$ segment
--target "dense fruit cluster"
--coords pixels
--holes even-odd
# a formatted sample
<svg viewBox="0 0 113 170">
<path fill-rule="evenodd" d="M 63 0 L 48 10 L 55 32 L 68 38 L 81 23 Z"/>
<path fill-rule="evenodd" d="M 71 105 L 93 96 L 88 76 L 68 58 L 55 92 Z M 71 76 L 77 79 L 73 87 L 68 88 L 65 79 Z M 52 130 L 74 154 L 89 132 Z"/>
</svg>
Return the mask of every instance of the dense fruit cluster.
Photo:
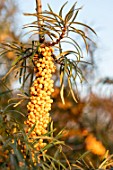
<svg viewBox="0 0 113 170">
<path fill-rule="evenodd" d="M 86 139 L 85 141 L 86 145 L 86 149 L 91 151 L 93 153 L 97 155 L 102 156 L 105 154 L 106 150 L 102 143 L 95 138 L 93 134 L 89 134 Z"/>
<path fill-rule="evenodd" d="M 35 124 L 34 130 L 33 128 L 32 132 L 29 134 L 29 138 L 34 139 L 38 136 L 40 136 L 46 134 L 47 132 L 48 123 L 49 123 L 51 119 L 50 118 L 49 112 L 51 109 L 51 104 L 53 101 L 51 98 L 51 93 L 54 91 L 53 86 L 54 81 L 51 79 L 52 75 L 55 71 L 55 67 L 52 56 L 53 50 L 51 47 L 42 47 L 44 48 L 39 47 L 37 55 L 36 53 L 33 60 L 35 66 L 34 70 L 36 75 L 36 79 L 34 81 L 32 86 L 30 90 L 31 98 L 30 96 L 30 101 L 27 106 L 28 110 L 28 119 L 23 123 L 26 125 L 26 129 L 25 130 L 27 134 Z M 39 139 L 38 143 L 35 144 L 35 146 L 36 150 L 40 150 L 42 148 L 47 144 L 43 142 L 43 139 Z"/>
</svg>

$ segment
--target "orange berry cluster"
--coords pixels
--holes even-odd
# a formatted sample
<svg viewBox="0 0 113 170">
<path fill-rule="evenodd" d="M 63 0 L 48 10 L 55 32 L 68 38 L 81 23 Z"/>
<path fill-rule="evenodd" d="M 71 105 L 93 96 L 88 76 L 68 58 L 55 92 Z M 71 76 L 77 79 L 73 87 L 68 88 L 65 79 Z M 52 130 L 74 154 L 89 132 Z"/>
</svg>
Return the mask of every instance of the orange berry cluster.
<svg viewBox="0 0 113 170">
<path fill-rule="evenodd" d="M 35 124 L 35 126 L 34 129 L 32 131 L 29 136 L 29 138 L 35 139 L 38 135 L 39 136 L 46 134 L 47 132 L 48 123 L 49 123 L 51 119 L 49 113 L 49 112 L 51 109 L 51 104 L 53 101 L 51 98 L 51 93 L 54 91 L 53 86 L 54 81 L 51 79 L 52 75 L 55 71 L 55 67 L 52 56 L 53 51 L 52 47 L 42 47 L 44 48 L 39 47 L 37 55 L 36 53 L 33 60 L 35 66 L 34 70 L 35 72 L 36 78 L 33 83 L 32 87 L 30 89 L 30 95 L 31 93 L 30 101 L 27 106 L 28 112 L 28 119 L 23 123 L 26 125 L 26 129 L 25 130 L 27 134 Z M 35 150 L 39 150 L 42 148 L 47 144 L 43 142 L 43 139 L 39 139 L 38 143 L 36 143 L 34 147 L 37 149 Z"/>
<path fill-rule="evenodd" d="M 91 151 L 93 153 L 97 155 L 102 156 L 105 154 L 106 150 L 102 143 L 95 138 L 93 134 L 89 134 L 86 139 L 85 141 L 86 147 L 86 149 Z"/>
</svg>

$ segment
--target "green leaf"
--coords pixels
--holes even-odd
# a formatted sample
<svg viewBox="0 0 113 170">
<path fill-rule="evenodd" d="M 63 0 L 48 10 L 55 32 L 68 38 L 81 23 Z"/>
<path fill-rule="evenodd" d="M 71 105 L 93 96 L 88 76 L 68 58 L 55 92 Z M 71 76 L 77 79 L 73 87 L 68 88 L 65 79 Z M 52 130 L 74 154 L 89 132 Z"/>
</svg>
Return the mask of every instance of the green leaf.
<svg viewBox="0 0 113 170">
<path fill-rule="evenodd" d="M 23 82 L 25 82 L 26 76 L 26 59 L 24 59 L 24 66 L 23 64 L 24 68 L 23 78 Z"/>
<path fill-rule="evenodd" d="M 8 87 L 5 83 L 4 81 L 0 80 L 0 86 L 4 87 L 4 88 L 8 90 L 6 91 L 12 91 L 12 90 L 8 88 Z"/>
<path fill-rule="evenodd" d="M 62 17 L 61 17 L 57 14 L 51 11 L 50 12 L 48 11 L 44 12 L 50 15 L 54 16 L 54 17 L 58 23 L 60 27 L 63 25 L 64 25 L 64 21 Z"/>
<path fill-rule="evenodd" d="M 19 161 L 22 161 L 23 157 L 22 156 L 18 151 L 16 141 L 16 139 L 14 139 L 14 144 L 11 144 L 11 146 L 13 149 L 13 150 L 17 157 Z"/>
<path fill-rule="evenodd" d="M 107 158 L 103 160 L 101 164 L 100 164 L 98 168 L 101 169 L 103 169 L 105 167 L 106 169 L 106 166 L 110 165 L 108 164 L 112 162 L 112 166 L 113 164 L 113 159 L 112 161 L 113 155 L 113 154 L 107 157 Z"/>
<path fill-rule="evenodd" d="M 6 95 L 8 93 L 12 92 L 14 90 L 7 90 L 9 91 L 0 92 L 0 96 Z"/>
<path fill-rule="evenodd" d="M 59 12 L 59 16 L 63 17 L 62 16 L 62 12 L 65 6 L 68 2 L 68 1 L 65 3 L 64 3 Z"/>
<path fill-rule="evenodd" d="M 88 53 L 88 44 L 86 40 L 86 38 L 90 40 L 85 34 L 82 30 L 77 29 L 71 26 L 70 26 L 73 30 L 74 31 L 70 30 L 73 32 L 79 34 L 82 38 L 85 44 L 86 50 Z"/>
<path fill-rule="evenodd" d="M 85 169 L 80 166 L 82 165 L 73 164 L 71 165 L 78 170 L 83 170 Z"/>
<path fill-rule="evenodd" d="M 22 80 L 22 75 L 23 69 L 24 61 L 22 61 L 20 69 L 19 80 L 20 85 Z"/>
<path fill-rule="evenodd" d="M 26 115 L 21 112 L 17 110 L 9 110 L 4 113 L 12 112 L 11 113 L 12 115 L 13 112 L 19 114 L 21 116 L 26 117 L 24 116 Z M 20 120 L 19 119 L 19 121 L 20 121 Z"/>
<path fill-rule="evenodd" d="M 10 44 L 12 43 L 2 43 L 3 46 L 8 48 L 10 48 L 6 50 L 13 49 L 14 51 L 18 51 L 19 49 L 14 43 Z"/>
<path fill-rule="evenodd" d="M 30 86 L 31 87 L 33 82 L 34 70 L 33 70 L 31 74 L 30 81 L 29 88 L 30 90 Z"/>
<path fill-rule="evenodd" d="M 16 65 L 21 58 L 21 56 L 19 56 L 17 57 L 16 58 L 12 63 L 12 66 Z"/>
<path fill-rule="evenodd" d="M 62 65 L 60 68 L 60 93 L 61 99 L 63 104 L 65 104 L 64 95 L 64 75 L 65 71 L 64 73 L 64 67 Z"/>
<path fill-rule="evenodd" d="M 73 67 L 72 63 L 69 63 L 69 78 L 73 77 L 72 76 Z"/>
<path fill-rule="evenodd" d="M 53 139 L 53 134 L 54 130 L 53 125 L 53 120 L 50 125 L 50 131 L 51 133 L 50 134 Z"/>
<path fill-rule="evenodd" d="M 63 42 L 66 43 L 73 45 L 76 49 L 79 56 L 79 59 L 77 60 L 80 60 L 81 55 L 79 50 L 76 45 L 72 42 L 68 41 L 61 41 L 62 44 Z"/>
<path fill-rule="evenodd" d="M 44 28 L 47 28 L 54 31 L 58 34 L 60 35 L 59 30 L 58 28 L 60 27 L 55 27 L 54 25 L 54 28 L 52 24 L 51 26 L 49 23 L 46 23 L 44 26 L 43 24 Z M 57 28 L 57 29 L 56 30 L 56 28 Z"/>
<path fill-rule="evenodd" d="M 15 155 L 16 154 L 11 154 L 9 155 L 10 161 L 10 165 L 12 165 L 16 168 L 14 169 L 18 169 L 18 164 L 17 159 Z"/>
<path fill-rule="evenodd" d="M 63 83 L 60 90 L 60 94 L 61 98 L 63 104 L 65 104 L 64 95 L 64 85 Z"/>
<path fill-rule="evenodd" d="M 57 23 L 57 22 L 56 18 L 48 16 L 48 14 L 47 16 L 45 12 L 45 16 L 43 13 L 38 16 L 38 17 L 43 20 L 43 22 L 56 23 Z"/>
<path fill-rule="evenodd" d="M 57 38 L 59 37 L 55 34 L 47 30 L 46 32 L 45 30 L 45 34 L 47 34 L 49 36 L 56 38 Z"/>
<path fill-rule="evenodd" d="M 79 56 L 83 57 L 83 53 L 81 48 L 77 42 L 73 39 L 70 37 L 65 37 L 67 38 L 74 42 L 76 47 L 76 49 L 79 49 L 77 51 L 80 51 L 81 55 Z M 79 53 L 80 52 L 78 52 L 78 53 Z"/>
<path fill-rule="evenodd" d="M 74 9 L 77 2 L 75 2 L 75 4 L 74 4 L 66 15 L 65 18 L 65 20 L 64 20 L 66 24 L 67 24 L 72 17 L 73 15 Z"/>
<path fill-rule="evenodd" d="M 95 31 L 93 30 L 95 29 L 93 29 L 89 26 L 83 23 L 77 22 L 73 22 L 73 24 L 76 24 L 81 25 L 88 28 L 89 29 L 96 35 L 97 35 Z"/>
<path fill-rule="evenodd" d="M 58 164 L 56 165 L 59 165 L 62 170 L 63 167 L 63 170 L 66 170 L 67 169 L 64 164 L 60 163 L 62 162 L 60 161 L 57 159 L 56 159 L 53 157 L 49 155 L 46 155 L 46 157 L 50 162 L 54 162 Z"/>
<path fill-rule="evenodd" d="M 78 14 L 79 10 L 77 10 L 72 20 L 69 24 L 68 26 L 70 26 L 72 23 L 73 25 L 73 23 L 76 18 Z"/>
<path fill-rule="evenodd" d="M 23 85 L 22 85 L 24 88 L 25 83 L 31 74 L 32 73 L 28 73 L 23 82 Z"/>
<path fill-rule="evenodd" d="M 9 74 L 17 67 L 15 65 L 10 68 L 10 69 L 5 75 L 2 79 L 4 81 Z"/>
<path fill-rule="evenodd" d="M 75 102 L 78 103 L 78 100 L 77 100 L 73 91 L 72 84 L 70 78 L 68 76 L 68 83 L 70 90 L 70 91 Z"/>
<path fill-rule="evenodd" d="M 31 128 L 27 135 L 28 137 L 30 134 L 34 129 L 36 125 L 36 122 Z"/>
<path fill-rule="evenodd" d="M 78 61 L 80 59 L 76 56 L 79 54 L 75 51 L 69 50 L 67 51 L 65 51 L 61 53 L 57 56 L 56 57 L 57 59 L 61 59 L 59 58 L 62 57 L 64 58 L 68 55 L 74 54 L 76 57 Z"/>
<path fill-rule="evenodd" d="M 2 56 L 6 54 L 6 52 L 7 54 L 9 50 L 4 50 L 0 52 L 0 56 Z"/>
</svg>

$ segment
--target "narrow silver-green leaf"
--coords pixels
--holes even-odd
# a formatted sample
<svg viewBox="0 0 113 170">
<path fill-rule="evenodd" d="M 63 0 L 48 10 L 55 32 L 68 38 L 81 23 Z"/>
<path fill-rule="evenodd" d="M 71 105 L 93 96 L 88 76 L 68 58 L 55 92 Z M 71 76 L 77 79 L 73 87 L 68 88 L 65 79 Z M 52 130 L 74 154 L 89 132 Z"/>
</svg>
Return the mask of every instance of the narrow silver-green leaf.
<svg viewBox="0 0 113 170">
<path fill-rule="evenodd" d="M 72 18 L 74 11 L 74 9 L 77 2 L 75 2 L 75 4 L 74 4 L 66 15 L 65 18 L 65 23 L 68 23 L 71 18 Z"/>
<path fill-rule="evenodd" d="M 61 65 L 60 72 L 60 93 L 61 99 L 63 104 L 65 104 L 64 95 L 64 67 L 63 69 Z"/>
<path fill-rule="evenodd" d="M 97 35 L 95 31 L 93 30 L 95 29 L 93 29 L 89 26 L 83 23 L 79 22 L 73 22 L 73 24 L 81 25 L 88 28 L 89 29 L 96 35 Z"/>
<path fill-rule="evenodd" d="M 73 91 L 73 90 L 70 78 L 68 76 L 68 83 L 70 90 L 70 91 L 75 102 L 78 103 L 78 100 L 77 100 Z"/>
<path fill-rule="evenodd" d="M 63 4 L 59 12 L 59 16 L 63 17 L 62 16 L 62 13 L 65 6 L 68 2 L 67 0 L 67 2 Z"/>
</svg>

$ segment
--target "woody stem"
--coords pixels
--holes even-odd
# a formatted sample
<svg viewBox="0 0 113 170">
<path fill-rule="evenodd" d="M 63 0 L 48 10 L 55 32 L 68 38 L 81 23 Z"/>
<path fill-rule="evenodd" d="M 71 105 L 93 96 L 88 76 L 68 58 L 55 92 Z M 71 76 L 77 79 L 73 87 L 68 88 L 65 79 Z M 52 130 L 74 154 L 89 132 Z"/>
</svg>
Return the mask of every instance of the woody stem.
<svg viewBox="0 0 113 170">
<path fill-rule="evenodd" d="M 39 28 L 38 32 L 39 30 L 39 42 L 41 42 L 42 37 L 40 33 L 41 31 L 42 22 L 39 17 L 39 14 L 43 13 L 42 12 L 42 5 L 41 0 L 36 0 L 36 5 L 37 19 L 37 23 Z"/>
</svg>

